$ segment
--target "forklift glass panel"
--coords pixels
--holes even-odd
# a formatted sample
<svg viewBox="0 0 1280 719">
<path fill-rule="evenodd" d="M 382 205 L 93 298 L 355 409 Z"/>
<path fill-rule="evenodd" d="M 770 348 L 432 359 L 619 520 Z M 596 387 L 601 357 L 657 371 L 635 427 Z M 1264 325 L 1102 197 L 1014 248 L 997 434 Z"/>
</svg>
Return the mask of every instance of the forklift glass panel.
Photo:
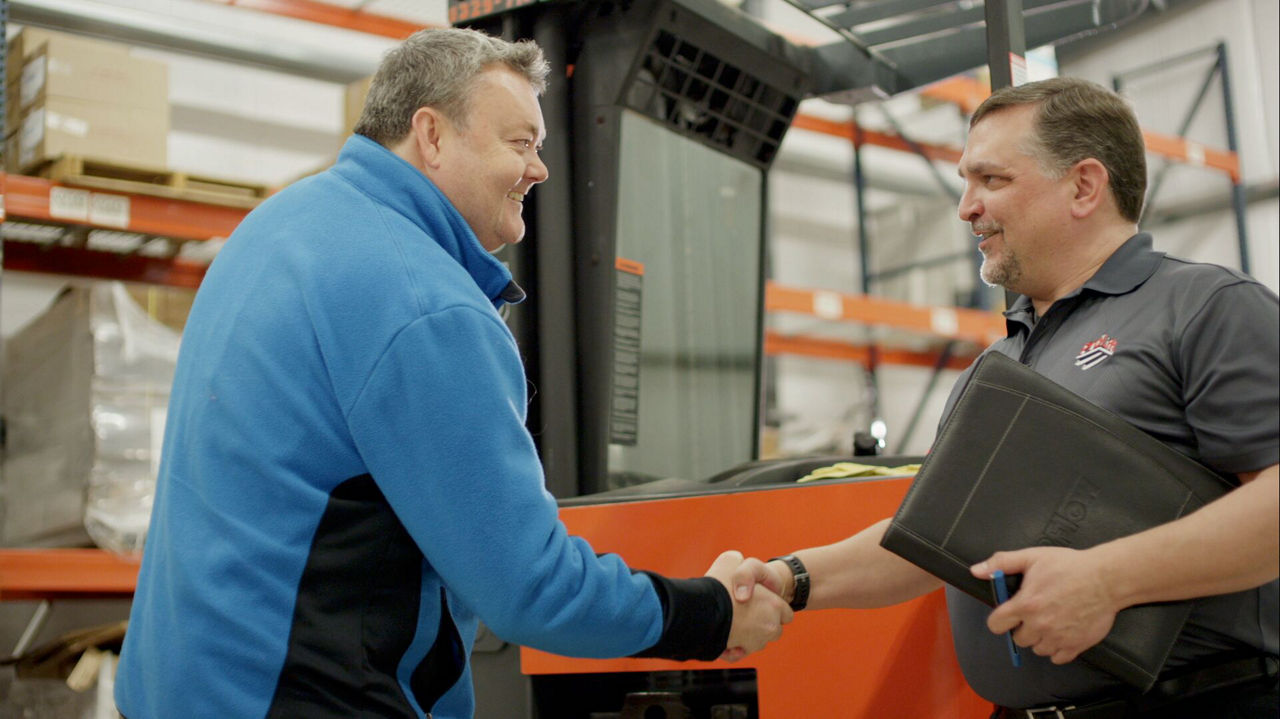
<svg viewBox="0 0 1280 719">
<path fill-rule="evenodd" d="M 660 478 L 703 479 L 753 458 L 755 446 L 759 351 L 763 177 L 762 170 L 669 130 L 643 115 L 624 109 L 621 124 L 616 242 L 618 266 L 615 296 L 614 361 L 609 421 L 608 486 L 600 489 L 614 489 Z"/>
</svg>

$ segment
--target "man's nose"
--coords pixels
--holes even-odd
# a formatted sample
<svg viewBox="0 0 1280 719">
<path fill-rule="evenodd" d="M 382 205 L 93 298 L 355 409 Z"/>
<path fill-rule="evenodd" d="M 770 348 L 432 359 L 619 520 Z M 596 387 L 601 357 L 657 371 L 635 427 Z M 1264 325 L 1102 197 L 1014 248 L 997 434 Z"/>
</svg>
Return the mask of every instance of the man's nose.
<svg viewBox="0 0 1280 719">
<path fill-rule="evenodd" d="M 539 156 L 535 155 L 533 161 L 527 169 L 526 175 L 533 184 L 538 184 L 548 179 L 549 175 L 548 169 Z"/>
<path fill-rule="evenodd" d="M 966 188 L 959 201 L 958 208 L 958 216 L 963 221 L 971 223 L 979 218 L 982 213 L 982 208 L 981 204 L 970 189 Z"/>
</svg>

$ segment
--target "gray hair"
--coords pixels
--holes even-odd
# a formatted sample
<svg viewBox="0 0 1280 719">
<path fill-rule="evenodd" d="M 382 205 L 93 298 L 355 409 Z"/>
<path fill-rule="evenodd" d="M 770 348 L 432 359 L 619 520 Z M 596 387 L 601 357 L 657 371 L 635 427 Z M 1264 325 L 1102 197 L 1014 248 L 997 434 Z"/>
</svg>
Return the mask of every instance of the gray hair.
<svg viewBox="0 0 1280 719">
<path fill-rule="evenodd" d="M 539 96 L 545 89 L 549 66 L 540 48 L 530 40 L 510 42 L 470 29 L 447 28 L 419 30 L 386 54 L 374 76 L 359 120 L 353 130 L 387 147 L 398 142 L 410 133 L 413 114 L 423 106 L 433 107 L 458 126 L 465 127 L 469 111 L 469 101 L 476 76 L 496 64 L 501 64 L 524 77 Z"/>
<path fill-rule="evenodd" d="M 1030 147 L 1019 148 L 1036 158 L 1045 175 L 1060 178 L 1070 167 L 1087 158 L 1097 159 L 1107 169 L 1110 190 L 1121 216 L 1136 223 L 1141 216 L 1147 180 L 1144 139 L 1132 107 L 1119 95 L 1095 83 L 1080 79 L 1062 77 L 1005 88 L 995 92 L 976 109 L 970 121 L 971 128 L 987 115 L 1007 107 L 1030 104 L 1036 106 L 1035 135 Z"/>
</svg>

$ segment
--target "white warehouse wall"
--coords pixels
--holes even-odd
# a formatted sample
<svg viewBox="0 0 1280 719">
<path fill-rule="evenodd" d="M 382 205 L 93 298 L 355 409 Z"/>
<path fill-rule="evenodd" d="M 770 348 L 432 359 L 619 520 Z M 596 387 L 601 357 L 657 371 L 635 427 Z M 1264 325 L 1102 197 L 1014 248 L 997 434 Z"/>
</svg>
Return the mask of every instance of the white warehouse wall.
<svg viewBox="0 0 1280 719">
<path fill-rule="evenodd" d="M 1280 131 L 1277 124 L 1277 87 L 1280 83 L 1277 54 L 1280 5 L 1272 0 L 1211 0 L 1178 4 L 1168 12 L 1146 18 L 1130 30 L 1079 44 L 1058 53 L 1063 74 L 1083 77 L 1110 86 L 1112 75 L 1225 42 L 1244 185 L 1274 182 L 1280 169 Z M 1122 91 L 1132 101 L 1143 128 L 1174 135 L 1215 59 L 1207 55 L 1125 83 Z M 1234 213 L 1226 209 L 1185 222 L 1152 228 L 1158 248 L 1183 257 L 1240 268 Z M 1247 222 L 1251 274 L 1275 291 L 1280 285 L 1280 200 L 1274 198 L 1248 207 Z M 1172 166 L 1151 206 L 1157 210 L 1215 198 L 1227 201 L 1231 185 L 1223 173 L 1185 165 Z M 1227 148 L 1227 134 L 1220 79 L 1214 81 L 1186 136 L 1208 147 Z M 1163 161 L 1152 157 L 1149 168 L 1154 175 Z"/>
</svg>

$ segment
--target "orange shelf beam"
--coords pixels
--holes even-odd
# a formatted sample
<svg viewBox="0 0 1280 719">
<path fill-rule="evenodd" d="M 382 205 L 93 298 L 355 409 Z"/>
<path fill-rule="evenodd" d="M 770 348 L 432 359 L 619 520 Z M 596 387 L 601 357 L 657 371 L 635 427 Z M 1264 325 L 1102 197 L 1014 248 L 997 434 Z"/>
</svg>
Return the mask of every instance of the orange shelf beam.
<svg viewBox="0 0 1280 719">
<path fill-rule="evenodd" d="M 389 17 L 311 0 L 207 0 L 215 3 L 256 10 L 268 13 L 400 40 L 425 27 L 435 27 Z"/>
<path fill-rule="evenodd" d="M 244 209 L 135 194 L 88 190 L 41 178 L 0 173 L 0 187 L 3 191 L 5 214 L 10 217 L 138 233 L 184 240 L 203 240 L 229 236 L 249 210 Z M 124 221 L 110 224 L 94 220 L 92 212 L 88 209 L 83 217 L 71 217 L 60 214 L 51 202 L 51 194 L 61 189 L 113 200 L 111 216 L 117 218 L 127 216 Z"/>
<path fill-rule="evenodd" d="M 0 549 L 0 600 L 18 600 L 80 598 L 128 598 L 134 591 L 140 564 L 139 558 L 118 556 L 98 549 Z"/>
<path fill-rule="evenodd" d="M 804 114 L 797 114 L 791 125 L 796 128 L 839 137 L 854 143 L 857 129 L 855 123 L 848 121 L 835 121 Z M 914 152 L 910 144 L 900 136 L 868 129 L 862 127 L 862 143 L 907 152 Z M 962 154 L 962 149 L 949 146 L 918 142 L 916 143 L 930 159 L 945 161 L 954 164 L 958 163 Z"/>
<path fill-rule="evenodd" d="M 448 9 L 448 20 L 451 24 L 455 24 L 520 7 L 531 4 L 538 0 L 467 0 L 466 2 L 450 3 Z"/>
<path fill-rule="evenodd" d="M 1164 134 L 1149 130 L 1142 130 L 1147 152 L 1175 161 L 1208 168 L 1226 173 L 1235 185 L 1241 181 L 1239 159 L 1236 153 L 1199 144 L 1177 136 Z M 922 96 L 955 104 L 968 116 L 990 95 L 989 86 L 974 78 L 962 75 L 950 78 L 925 87 L 919 91 Z M 851 131 L 842 130 L 838 136 L 850 136 Z"/>
<path fill-rule="evenodd" d="M 902 302 L 860 295 L 785 286 L 770 282 L 766 285 L 765 312 L 791 312 L 810 315 L 830 320 L 891 327 L 954 339 L 970 341 L 985 346 L 1007 335 L 1005 319 L 998 313 L 962 308 L 926 307 Z"/>
<path fill-rule="evenodd" d="M 925 86 L 919 90 L 920 95 L 935 100 L 955 104 L 967 115 L 971 115 L 976 109 L 991 93 L 988 85 L 966 75 L 959 75 Z"/>
<path fill-rule="evenodd" d="M 1176 136 L 1167 135 L 1148 130 L 1143 130 L 1144 141 L 1148 152 L 1179 162 L 1221 171 L 1227 174 L 1233 184 L 1239 184 L 1241 179 L 1239 159 L 1236 153 L 1205 146 Z"/>
<path fill-rule="evenodd" d="M 823 359 L 856 362 L 871 368 L 873 352 L 877 364 L 916 366 L 933 368 L 941 357 L 938 352 L 915 351 L 857 344 L 837 340 L 800 335 L 786 335 L 767 329 L 764 338 L 764 353 L 771 356 L 792 355 Z M 962 371 L 977 357 L 976 352 L 952 355 L 944 367 Z"/>
<path fill-rule="evenodd" d="M 18 271 L 108 279 L 197 289 L 207 269 L 205 265 L 177 259 L 167 259 L 81 248 L 12 241 L 4 241 L 3 267 L 4 271 Z"/>
</svg>

